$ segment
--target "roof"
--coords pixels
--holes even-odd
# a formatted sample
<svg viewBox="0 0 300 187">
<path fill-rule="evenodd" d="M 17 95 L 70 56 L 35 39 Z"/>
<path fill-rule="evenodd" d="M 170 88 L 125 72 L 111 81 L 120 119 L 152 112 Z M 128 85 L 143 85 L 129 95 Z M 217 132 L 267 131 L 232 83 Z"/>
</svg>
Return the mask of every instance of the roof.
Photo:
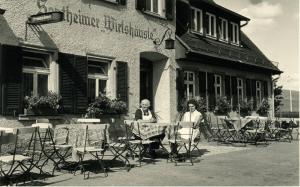
<svg viewBox="0 0 300 187">
<path fill-rule="evenodd" d="M 187 55 L 191 54 L 194 55 L 203 55 L 209 57 L 230 61 L 239 65 L 247 67 L 251 66 L 252 67 L 266 70 L 274 74 L 278 74 L 282 73 L 256 46 L 241 30 L 241 43 L 242 47 L 220 42 L 216 40 L 208 38 L 189 32 L 187 32 L 180 36 L 177 36 L 177 38 L 182 45 L 187 49 Z"/>
<path fill-rule="evenodd" d="M 190 2 L 188 3 L 192 5 L 195 4 L 200 3 L 204 3 L 209 6 L 220 10 L 220 11 L 225 12 L 240 19 L 240 20 L 249 21 L 250 19 L 233 11 L 230 10 L 222 6 L 217 4 L 212 0 L 188 0 Z M 184 1 L 188 1 L 186 0 L 184 0 Z"/>
</svg>

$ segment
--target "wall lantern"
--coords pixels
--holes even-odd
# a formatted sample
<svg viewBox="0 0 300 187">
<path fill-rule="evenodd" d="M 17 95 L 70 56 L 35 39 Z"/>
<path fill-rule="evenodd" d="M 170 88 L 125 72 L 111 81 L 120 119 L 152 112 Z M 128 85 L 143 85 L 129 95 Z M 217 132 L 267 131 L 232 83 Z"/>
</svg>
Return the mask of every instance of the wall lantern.
<svg viewBox="0 0 300 187">
<path fill-rule="evenodd" d="M 3 15 L 4 14 L 6 10 L 0 8 L 0 15 Z"/>
<path fill-rule="evenodd" d="M 43 24 L 56 23 L 62 21 L 63 21 L 64 17 L 64 13 L 59 11 L 54 11 L 56 12 L 39 13 L 35 15 L 32 15 L 28 18 L 27 23 L 27 24 L 38 25 Z"/>
<path fill-rule="evenodd" d="M 171 38 L 172 32 L 173 31 L 169 28 L 168 27 L 164 34 L 162 38 L 161 39 L 157 38 L 153 40 L 153 43 L 157 46 L 161 45 L 163 40 L 165 39 L 167 32 L 168 34 L 168 36 L 169 38 L 165 40 L 165 49 L 174 49 L 174 46 L 175 40 Z"/>
</svg>

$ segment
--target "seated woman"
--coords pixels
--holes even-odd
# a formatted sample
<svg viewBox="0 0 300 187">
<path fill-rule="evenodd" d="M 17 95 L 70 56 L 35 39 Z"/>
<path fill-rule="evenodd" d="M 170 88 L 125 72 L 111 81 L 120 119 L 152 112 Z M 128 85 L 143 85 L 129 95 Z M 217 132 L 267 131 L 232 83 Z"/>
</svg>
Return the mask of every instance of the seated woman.
<svg viewBox="0 0 300 187">
<path fill-rule="evenodd" d="M 150 101 L 147 99 L 143 99 L 141 102 L 141 108 L 137 109 L 135 113 L 135 120 L 139 121 L 140 122 L 145 122 L 156 123 L 157 121 L 156 117 L 153 111 L 149 109 L 150 105 Z M 158 149 L 159 147 L 159 141 L 161 141 L 165 136 L 165 134 L 161 134 L 161 135 L 154 136 L 148 139 L 150 140 L 157 141 L 155 142 L 150 144 L 149 151 L 149 155 L 150 153 L 151 157 L 155 157 L 155 149 Z M 141 137 L 137 137 L 135 138 L 139 138 Z"/>
<path fill-rule="evenodd" d="M 181 120 L 183 122 L 193 122 L 197 124 L 194 126 L 198 126 L 200 122 L 201 122 L 203 118 L 201 113 L 196 109 L 197 103 L 196 101 L 192 99 L 187 102 L 187 110 L 189 110 L 185 112 Z M 180 135 L 180 138 L 185 139 L 189 139 L 190 128 L 186 127 L 179 129 L 178 131 Z M 200 134 L 199 128 L 195 128 L 194 130 L 193 128 L 192 143 Z M 171 146 L 171 152 L 174 154 L 178 154 L 177 151 L 177 145 L 176 145 L 172 143 Z"/>
</svg>

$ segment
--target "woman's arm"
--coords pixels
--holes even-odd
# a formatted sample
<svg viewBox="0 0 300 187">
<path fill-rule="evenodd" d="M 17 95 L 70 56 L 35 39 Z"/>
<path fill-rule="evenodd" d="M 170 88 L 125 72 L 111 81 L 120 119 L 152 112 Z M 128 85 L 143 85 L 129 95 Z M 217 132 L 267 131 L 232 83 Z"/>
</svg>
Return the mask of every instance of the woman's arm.
<svg viewBox="0 0 300 187">
<path fill-rule="evenodd" d="M 151 118 L 150 122 L 155 123 L 157 122 L 156 114 L 151 110 L 150 111 L 152 116 L 152 120 Z"/>
</svg>

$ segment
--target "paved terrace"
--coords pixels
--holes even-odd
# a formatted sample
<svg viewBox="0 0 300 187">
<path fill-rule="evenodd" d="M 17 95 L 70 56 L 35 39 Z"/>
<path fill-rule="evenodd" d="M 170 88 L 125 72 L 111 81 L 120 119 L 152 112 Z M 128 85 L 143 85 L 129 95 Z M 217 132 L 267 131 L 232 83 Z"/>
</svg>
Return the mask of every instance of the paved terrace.
<svg viewBox="0 0 300 187">
<path fill-rule="evenodd" d="M 128 172 L 114 168 L 108 174 L 108 178 L 102 178 L 103 174 L 92 174 L 89 180 L 83 180 L 83 176 L 78 173 L 75 177 L 73 174 L 56 172 L 54 177 L 47 178 L 44 180 L 37 180 L 33 183 L 26 183 L 30 185 L 79 186 L 172 186 L 212 186 L 235 186 L 254 186 L 258 185 L 275 186 L 299 186 L 299 141 L 292 141 L 292 143 L 284 142 L 273 142 L 268 146 L 258 145 L 260 146 L 248 145 L 245 147 L 235 147 L 204 142 L 199 145 L 203 154 L 197 158 L 198 162 L 191 166 L 187 163 L 179 163 L 179 166 L 176 166 L 172 163 L 167 163 L 165 159 L 157 159 L 155 164 L 146 164 L 141 167 L 134 167 Z"/>
</svg>

